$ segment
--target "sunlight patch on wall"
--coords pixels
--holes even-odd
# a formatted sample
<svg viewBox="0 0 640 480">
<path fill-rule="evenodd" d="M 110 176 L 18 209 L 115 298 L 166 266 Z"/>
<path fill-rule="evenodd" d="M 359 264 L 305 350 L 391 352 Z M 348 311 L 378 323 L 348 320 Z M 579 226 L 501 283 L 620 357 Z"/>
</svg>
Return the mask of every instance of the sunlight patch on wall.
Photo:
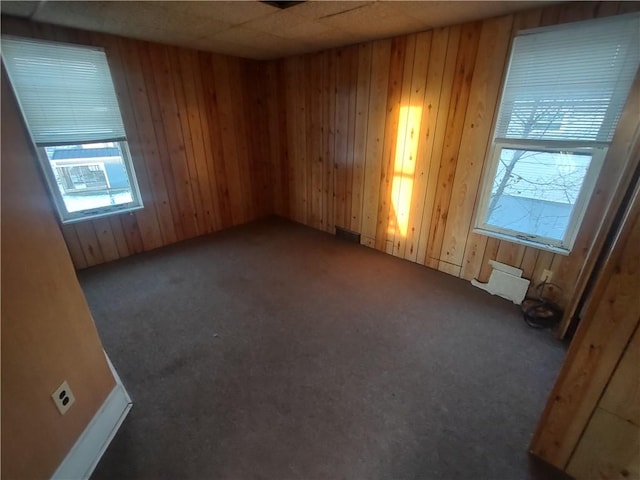
<svg viewBox="0 0 640 480">
<path fill-rule="evenodd" d="M 422 106 L 406 106 L 400 108 L 398 130 L 392 185 L 391 200 L 395 215 L 390 219 L 388 232 L 389 238 L 400 235 L 403 239 L 407 237 L 413 189 L 413 184 L 418 146 L 418 141 L 422 116 Z"/>
</svg>

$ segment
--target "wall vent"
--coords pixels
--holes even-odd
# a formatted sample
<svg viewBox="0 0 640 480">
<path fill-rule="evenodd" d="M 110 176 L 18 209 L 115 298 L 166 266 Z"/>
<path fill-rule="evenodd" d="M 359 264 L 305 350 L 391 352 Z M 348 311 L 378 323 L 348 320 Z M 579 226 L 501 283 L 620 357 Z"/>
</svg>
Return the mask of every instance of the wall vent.
<svg viewBox="0 0 640 480">
<path fill-rule="evenodd" d="M 360 244 L 361 240 L 361 233 L 351 231 L 338 226 L 336 226 L 336 234 L 335 232 L 336 237 L 346 240 L 350 242 Z"/>
</svg>

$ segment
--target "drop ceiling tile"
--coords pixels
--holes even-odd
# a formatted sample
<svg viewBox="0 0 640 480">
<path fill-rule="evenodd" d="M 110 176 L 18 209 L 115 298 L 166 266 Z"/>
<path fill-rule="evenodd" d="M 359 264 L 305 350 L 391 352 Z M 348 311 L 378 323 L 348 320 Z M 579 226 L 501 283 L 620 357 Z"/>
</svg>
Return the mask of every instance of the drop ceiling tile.
<svg viewBox="0 0 640 480">
<path fill-rule="evenodd" d="M 497 2 L 485 3 L 485 2 L 461 1 L 450 2 L 446 1 L 420 2 L 401 1 L 392 3 L 390 8 L 404 12 L 404 14 L 420 20 L 435 26 L 441 26 L 453 23 L 463 23 L 473 18 L 477 18 L 478 12 L 481 11 L 488 16 L 493 16 Z M 455 22 L 450 21 L 455 18 Z"/>
<path fill-rule="evenodd" d="M 288 46 L 291 42 L 297 42 L 297 40 L 287 39 L 241 26 L 236 26 L 210 37 L 213 40 L 219 40 L 230 43 L 251 46 L 258 46 L 263 49 Z"/>
<path fill-rule="evenodd" d="M 193 39 L 185 43 L 184 46 L 194 49 L 245 58 L 262 59 L 272 58 L 273 54 L 271 51 L 260 48 L 256 46 L 249 46 L 226 42 L 219 40 L 212 40 L 209 36 L 197 39 Z"/>
<path fill-rule="evenodd" d="M 487 2 L 465 1 L 391 1 L 386 4 L 388 8 L 395 10 L 403 14 L 420 20 L 435 27 L 462 23 L 479 19 L 493 17 L 531 8 L 539 7 L 554 2 L 544 1 L 499 1 Z"/>
<path fill-rule="evenodd" d="M 196 15 L 182 11 L 176 2 L 78 2 L 56 1 L 45 3 L 35 16 L 36 20 L 72 27 L 80 26 L 85 29 L 159 42 L 169 44 L 181 45 L 186 41 L 209 34 L 217 33 L 227 29 L 231 25 L 215 19 Z"/>
<path fill-rule="evenodd" d="M 36 1 L 10 1 L 4 0 L 0 2 L 0 10 L 3 14 L 16 16 L 21 17 L 28 17 L 34 13 L 37 7 L 40 2 Z"/>
<path fill-rule="evenodd" d="M 239 0 L 241 1 L 190 1 L 166 2 L 178 5 L 190 14 L 212 18 L 233 25 L 239 25 L 254 19 L 271 14 L 279 9 L 254 0 L 248 1 Z"/>
<path fill-rule="evenodd" d="M 268 15 L 249 21 L 242 25 L 243 27 L 265 32 L 270 33 L 270 32 L 284 29 L 291 25 L 307 20 L 305 18 L 285 10 L 279 10 L 273 12 Z"/>
<path fill-rule="evenodd" d="M 294 38 L 300 38 L 305 40 L 309 37 L 312 37 L 316 35 L 321 35 L 329 32 L 333 29 L 329 26 L 316 21 L 307 21 L 309 22 L 304 22 L 293 25 L 281 34 L 280 36 Z"/>
<path fill-rule="evenodd" d="M 427 26 L 424 22 L 409 16 L 400 13 L 385 3 L 379 2 L 361 8 L 322 19 L 322 23 L 328 24 L 343 30 L 362 35 L 371 39 L 425 30 Z"/>
<path fill-rule="evenodd" d="M 204 35 L 217 33 L 229 28 L 231 24 L 214 18 L 196 14 L 192 11 L 182 10 L 178 2 L 167 2 L 173 5 L 166 5 L 162 2 L 162 14 L 156 17 L 156 27 L 164 30 L 169 34 L 174 34 L 196 38 Z"/>
<path fill-rule="evenodd" d="M 297 15 L 304 16 L 313 19 L 321 19 L 344 12 L 354 10 L 373 3 L 373 1 L 345 1 L 323 0 L 316 1 L 309 1 L 290 8 L 291 12 Z"/>
<path fill-rule="evenodd" d="M 55 1 L 57 2 L 46 2 L 42 4 L 32 19 L 36 21 L 51 23 L 64 26 L 72 27 L 82 25 L 82 28 L 88 30 L 105 31 L 105 25 L 108 25 L 110 19 L 107 13 L 109 8 L 109 2 L 100 1 L 94 2 Z"/>
<path fill-rule="evenodd" d="M 350 32 L 346 32 L 342 30 L 332 27 L 331 27 L 323 32 L 306 36 L 304 40 L 313 46 L 314 51 L 358 43 L 361 41 L 361 37 Z"/>
<path fill-rule="evenodd" d="M 322 33 L 332 28 L 318 22 L 285 10 L 282 10 L 261 18 L 253 20 L 242 25 L 244 28 L 249 28 L 285 38 L 299 38 Z"/>
</svg>

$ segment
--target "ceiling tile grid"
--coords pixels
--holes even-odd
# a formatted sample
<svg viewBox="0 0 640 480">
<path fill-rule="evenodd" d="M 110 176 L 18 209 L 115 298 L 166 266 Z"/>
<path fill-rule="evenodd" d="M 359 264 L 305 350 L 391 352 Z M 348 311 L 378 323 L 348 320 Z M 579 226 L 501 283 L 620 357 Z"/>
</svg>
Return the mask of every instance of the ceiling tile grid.
<svg viewBox="0 0 640 480">
<path fill-rule="evenodd" d="M 321 0 L 307 1 L 283 10 L 256 0 L 218 1 L 24 1 L 3 0 L 0 4 L 1 13 L 57 25 L 114 34 L 128 37 L 249 58 L 266 60 L 353 44 L 365 41 L 427 30 L 435 27 L 482 19 L 556 2 L 528 1 L 341 1 Z"/>
</svg>

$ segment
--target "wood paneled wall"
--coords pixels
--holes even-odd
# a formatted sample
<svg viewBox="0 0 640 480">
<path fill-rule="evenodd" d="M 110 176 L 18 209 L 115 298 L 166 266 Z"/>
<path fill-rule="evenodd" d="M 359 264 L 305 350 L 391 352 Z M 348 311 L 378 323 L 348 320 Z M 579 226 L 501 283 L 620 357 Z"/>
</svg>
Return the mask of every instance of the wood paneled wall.
<svg viewBox="0 0 640 480">
<path fill-rule="evenodd" d="M 2 69 L 2 166 L 1 203 L 2 231 L 1 240 L 2 328 L 1 407 L 2 479 L 41 479 L 50 477 L 94 416 L 115 384 L 93 321 L 51 206 L 42 200 L 46 196 L 44 186 L 40 181 L 36 163 L 27 160 L 33 155 L 30 141 L 19 119 L 19 110 Z M 75 394 L 76 402 L 64 417 L 59 414 L 50 396 L 66 379 Z"/>
<path fill-rule="evenodd" d="M 272 213 L 269 156 L 263 119 L 266 115 L 265 92 L 261 81 L 263 65 L 257 62 L 100 34 L 68 29 L 3 17 L 3 33 L 104 47 L 107 53 L 145 208 L 136 212 L 61 226 L 76 269 L 91 266 L 246 222 Z"/>
<path fill-rule="evenodd" d="M 640 478 L 640 377 L 637 372 L 640 364 L 640 330 L 636 329 L 635 333 L 626 349 L 618 366 L 615 371 L 578 444 L 566 470 L 572 476 L 577 479 L 593 479 L 602 480 L 616 478 Z"/>
<path fill-rule="evenodd" d="M 638 129 L 638 102 L 629 101 L 572 254 L 563 256 L 476 234 L 472 230 L 473 215 L 512 36 L 520 29 L 562 23 L 638 10 L 638 2 L 574 2 L 492 19 L 271 62 L 259 62 L 3 18 L 3 32 L 101 46 L 107 50 L 146 209 L 140 211 L 61 227 L 77 269 L 98 264 L 275 213 L 330 233 L 337 226 L 361 233 L 363 244 L 465 279 L 487 280 L 491 258 L 523 269 L 525 276 L 537 284 L 543 269 L 551 269 L 563 292 L 556 292 L 560 303 L 565 303 L 582 271 L 603 218 L 611 216 L 610 202 L 625 171 L 628 147 Z M 638 99 L 639 87 L 636 81 L 633 99 Z"/>
<path fill-rule="evenodd" d="M 573 252 L 567 257 L 472 233 L 472 224 L 486 153 L 491 141 L 491 131 L 512 37 L 518 30 L 623 13 L 638 8 L 638 4 L 610 2 L 575 2 L 477 22 L 281 60 L 267 66 L 269 128 L 274 178 L 274 208 L 277 213 L 318 229 L 333 232 L 336 226 L 361 233 L 363 244 L 465 279 L 486 280 L 490 271 L 490 258 L 524 269 L 524 276 L 538 282 L 543 269 L 551 269 L 564 292 L 556 292 L 561 302 L 570 296 L 593 239 L 619 181 L 628 155 L 628 145 L 638 125 L 638 106 L 630 100 L 606 166 Z"/>
<path fill-rule="evenodd" d="M 640 474 L 640 377 L 639 372 L 640 338 L 640 257 L 637 252 L 640 241 L 640 184 L 636 184 L 621 222 L 585 309 L 585 313 L 548 401 L 531 444 L 532 452 L 578 479 L 638 478 Z M 640 148 L 636 145 L 635 154 L 640 156 Z"/>
</svg>

